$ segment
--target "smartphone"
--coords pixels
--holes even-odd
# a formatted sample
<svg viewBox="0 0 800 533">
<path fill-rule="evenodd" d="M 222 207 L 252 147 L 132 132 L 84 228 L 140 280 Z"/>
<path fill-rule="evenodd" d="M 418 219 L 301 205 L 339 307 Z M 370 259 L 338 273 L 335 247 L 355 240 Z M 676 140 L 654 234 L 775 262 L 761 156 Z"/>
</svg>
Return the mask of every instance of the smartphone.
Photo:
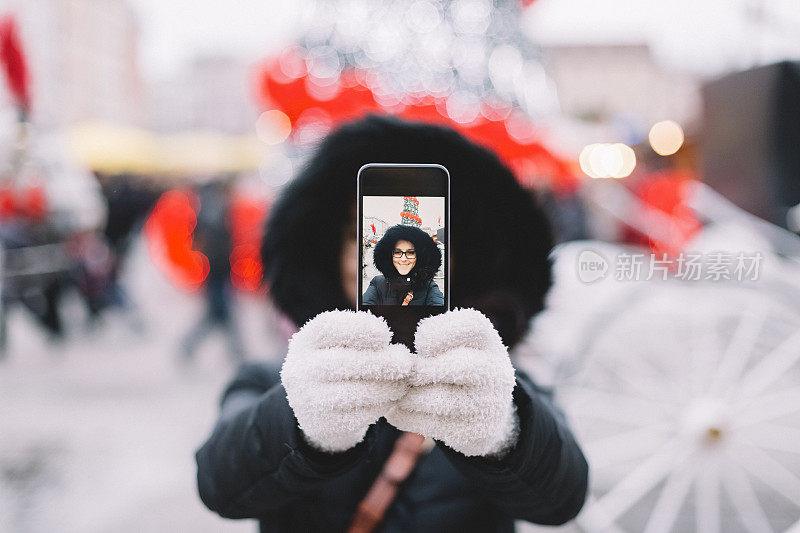
<svg viewBox="0 0 800 533">
<path fill-rule="evenodd" d="M 436 164 L 399 164 L 372 163 L 362 166 L 357 175 L 358 273 L 358 288 L 357 309 L 368 311 L 385 319 L 394 334 L 393 342 L 402 343 L 413 350 L 413 339 L 417 323 L 423 318 L 447 311 L 450 307 L 450 178 L 446 167 Z"/>
</svg>

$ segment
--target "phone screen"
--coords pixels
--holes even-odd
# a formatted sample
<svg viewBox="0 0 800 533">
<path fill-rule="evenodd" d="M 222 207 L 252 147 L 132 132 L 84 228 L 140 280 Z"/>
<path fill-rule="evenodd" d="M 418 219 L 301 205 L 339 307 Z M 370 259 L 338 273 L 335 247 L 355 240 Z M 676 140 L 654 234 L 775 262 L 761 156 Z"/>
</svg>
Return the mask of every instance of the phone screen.
<svg viewBox="0 0 800 533">
<path fill-rule="evenodd" d="M 358 221 L 359 253 L 358 308 L 384 317 L 395 334 L 395 342 L 411 343 L 418 320 L 428 316 L 444 312 L 449 308 L 449 175 L 444 167 L 437 165 L 412 165 L 371 164 L 363 166 L 358 175 L 359 211 Z"/>
</svg>

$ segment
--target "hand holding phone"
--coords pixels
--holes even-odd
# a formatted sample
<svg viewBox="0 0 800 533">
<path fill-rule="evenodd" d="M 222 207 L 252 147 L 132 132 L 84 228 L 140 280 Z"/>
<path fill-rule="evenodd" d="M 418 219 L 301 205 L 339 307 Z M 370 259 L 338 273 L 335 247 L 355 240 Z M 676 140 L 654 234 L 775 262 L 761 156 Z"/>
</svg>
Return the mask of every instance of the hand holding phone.
<svg viewBox="0 0 800 533">
<path fill-rule="evenodd" d="M 413 291 L 409 291 L 403 301 L 401 305 L 405 306 L 409 305 L 410 302 L 413 298 Z"/>
</svg>

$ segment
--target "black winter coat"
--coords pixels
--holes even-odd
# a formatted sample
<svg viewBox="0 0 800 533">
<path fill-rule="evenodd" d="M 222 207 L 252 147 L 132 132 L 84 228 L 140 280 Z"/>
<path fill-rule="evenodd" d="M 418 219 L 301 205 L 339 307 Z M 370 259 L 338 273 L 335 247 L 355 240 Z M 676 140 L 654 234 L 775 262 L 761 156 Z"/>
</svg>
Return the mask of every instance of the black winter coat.
<svg viewBox="0 0 800 533">
<path fill-rule="evenodd" d="M 377 275 L 371 281 L 369 286 L 362 296 L 362 305 L 400 305 L 405 297 L 405 293 L 397 290 L 390 286 L 384 275 Z M 444 296 L 436 283 L 432 279 L 424 289 L 414 289 L 412 299 L 408 304 L 414 306 L 418 305 L 423 306 L 444 306 Z"/>
<path fill-rule="evenodd" d="M 383 419 L 371 426 L 363 443 L 341 454 L 321 453 L 306 445 L 274 366 L 260 363 L 245 365 L 223 395 L 221 417 L 210 438 L 197 453 L 199 493 L 204 503 L 225 518 L 257 518 L 262 532 L 285 531 L 322 532 L 347 530 L 357 506 L 384 465 L 400 432 Z M 512 532 L 515 518 L 542 524 L 561 524 L 573 518 L 583 506 L 587 485 L 587 463 L 559 412 L 552 405 L 548 396 L 523 374 L 519 373 L 513 395 L 522 428 L 516 447 L 501 460 L 467 457 L 439 443 L 423 457 L 399 491 L 377 532 Z"/>
</svg>

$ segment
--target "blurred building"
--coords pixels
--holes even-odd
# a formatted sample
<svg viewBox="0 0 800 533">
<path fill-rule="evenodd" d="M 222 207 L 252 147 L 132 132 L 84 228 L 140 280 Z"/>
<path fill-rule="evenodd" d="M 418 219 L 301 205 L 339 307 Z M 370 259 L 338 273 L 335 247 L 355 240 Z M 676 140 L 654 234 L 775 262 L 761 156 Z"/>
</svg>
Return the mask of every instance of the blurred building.
<svg viewBox="0 0 800 533">
<path fill-rule="evenodd" d="M 225 56 L 205 56 L 197 58 L 173 76 L 155 83 L 150 94 L 150 126 L 158 132 L 171 132 L 196 129 L 211 130 L 229 134 L 254 133 L 258 111 L 252 95 L 248 93 L 248 88 L 252 87 L 251 70 L 246 62 Z"/>
<path fill-rule="evenodd" d="M 141 125 L 144 94 L 138 60 L 139 25 L 135 14 L 127 0 L 103 0 L 101 9 L 97 0 L 0 0 L 0 12 L 16 14 L 30 70 L 33 95 L 33 120 L 43 129 L 52 129 L 86 120 L 97 120 L 129 125 Z"/>
<path fill-rule="evenodd" d="M 688 74 L 667 71 L 655 61 L 647 44 L 610 44 L 606 45 L 552 45 L 544 47 L 545 69 L 555 83 L 562 112 L 570 117 L 593 121 L 610 122 L 621 116 L 627 116 L 642 122 L 642 127 L 649 129 L 652 124 L 660 120 L 671 119 L 683 123 L 696 119 L 700 110 L 699 80 Z"/>
</svg>

